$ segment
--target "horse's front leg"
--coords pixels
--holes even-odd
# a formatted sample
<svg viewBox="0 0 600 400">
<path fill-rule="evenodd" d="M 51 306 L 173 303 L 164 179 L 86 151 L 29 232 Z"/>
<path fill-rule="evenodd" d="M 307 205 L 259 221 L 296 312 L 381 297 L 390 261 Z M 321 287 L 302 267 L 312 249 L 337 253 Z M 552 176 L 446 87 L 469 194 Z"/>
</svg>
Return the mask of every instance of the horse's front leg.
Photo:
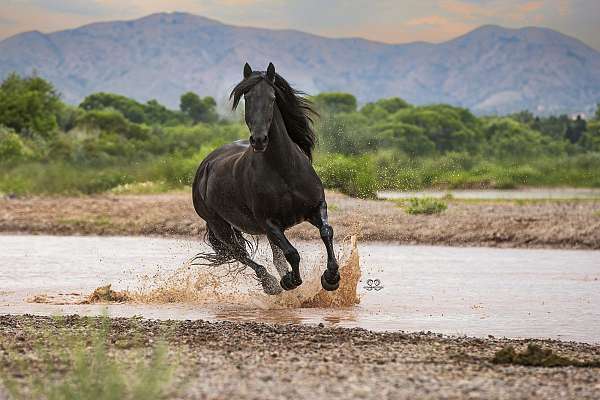
<svg viewBox="0 0 600 400">
<path fill-rule="evenodd" d="M 321 275 L 321 282 L 322 286 L 325 290 L 332 291 L 338 289 L 340 279 L 338 263 L 335 257 L 333 245 L 333 229 L 328 222 L 327 209 L 327 203 L 323 200 L 320 204 L 314 215 L 309 220 L 309 222 L 319 229 L 321 237 L 326 248 L 328 260 L 327 263 L 327 270 Z"/>
<path fill-rule="evenodd" d="M 271 221 L 267 221 L 266 228 L 268 238 L 270 242 L 281 249 L 285 258 L 290 265 L 292 269 L 291 273 L 286 270 L 285 273 L 281 278 L 280 284 L 283 289 L 288 290 L 296 289 L 302 282 L 299 271 L 300 257 L 298 251 L 296 250 L 285 236 L 283 229 Z M 281 269 L 277 267 L 278 271 Z M 279 273 L 284 272 L 283 270 Z"/>
</svg>

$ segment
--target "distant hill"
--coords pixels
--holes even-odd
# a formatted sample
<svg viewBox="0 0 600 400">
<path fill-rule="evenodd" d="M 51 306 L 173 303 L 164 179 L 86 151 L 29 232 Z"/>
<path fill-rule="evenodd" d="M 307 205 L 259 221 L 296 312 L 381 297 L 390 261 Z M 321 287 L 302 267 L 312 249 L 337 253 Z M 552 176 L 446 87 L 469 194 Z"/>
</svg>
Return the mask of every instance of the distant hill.
<svg viewBox="0 0 600 400">
<path fill-rule="evenodd" d="M 119 93 L 144 101 L 155 98 L 171 107 L 177 107 L 181 93 L 192 90 L 224 102 L 230 89 L 241 79 L 243 62 L 248 61 L 256 69 L 263 69 L 273 60 L 278 71 L 299 88 L 309 93 L 328 91 L 345 91 L 355 94 L 361 103 L 384 97 L 399 96 L 414 104 L 443 102 L 470 108 L 479 113 L 504 113 L 527 109 L 540 114 L 591 111 L 600 100 L 600 53 L 578 40 L 549 29 L 539 28 L 508 29 L 496 26 L 484 26 L 455 39 L 440 44 L 418 43 L 392 45 L 355 38 L 331 39 L 292 30 L 274 30 L 231 26 L 206 18 L 184 13 L 160 13 L 135 20 L 99 23 L 49 34 L 29 31 L 0 41 L 0 79 L 12 71 L 28 74 L 34 71 L 53 82 L 68 102 L 77 103 L 90 93 L 104 91 Z"/>
</svg>

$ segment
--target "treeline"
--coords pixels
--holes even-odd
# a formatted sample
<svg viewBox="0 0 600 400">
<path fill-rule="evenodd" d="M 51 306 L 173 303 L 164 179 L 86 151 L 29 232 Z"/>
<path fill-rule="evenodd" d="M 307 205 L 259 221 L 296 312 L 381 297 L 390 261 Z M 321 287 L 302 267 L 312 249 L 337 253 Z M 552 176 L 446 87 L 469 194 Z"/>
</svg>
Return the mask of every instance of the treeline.
<svg viewBox="0 0 600 400">
<path fill-rule="evenodd" d="M 565 116 L 537 117 L 528 112 L 501 117 L 477 117 L 466 109 L 445 105 L 412 106 L 400 98 L 384 99 L 358 107 L 355 97 L 344 93 L 323 93 L 312 98 L 321 116 L 316 123 L 319 144 L 315 164 L 326 185 L 356 196 L 372 196 L 379 189 L 418 189 L 430 187 L 490 187 L 505 188 L 523 185 L 600 186 L 600 110 L 589 120 Z M 111 190 L 165 190 L 189 184 L 199 161 L 211 150 L 222 144 L 249 135 L 240 118 L 222 118 L 217 113 L 214 99 L 189 92 L 182 95 L 179 110 L 172 110 L 154 100 L 142 103 L 118 94 L 98 93 L 88 96 L 78 107 L 65 104 L 51 84 L 40 77 L 23 77 L 13 74 L 6 78 L 0 86 L 0 193 L 90 193 Z"/>
<path fill-rule="evenodd" d="M 313 97 L 321 116 L 318 125 L 322 165 L 321 174 L 329 185 L 355 195 L 369 196 L 379 189 L 417 190 L 429 187 L 446 188 L 509 188 L 526 185 L 600 187 L 600 106 L 589 122 L 579 116 L 575 119 L 565 116 L 537 117 L 526 111 L 514 115 L 477 117 L 466 109 L 443 104 L 420 106 L 413 106 L 399 98 L 384 99 L 358 107 L 354 95 L 343 93 L 325 93 Z"/>
</svg>

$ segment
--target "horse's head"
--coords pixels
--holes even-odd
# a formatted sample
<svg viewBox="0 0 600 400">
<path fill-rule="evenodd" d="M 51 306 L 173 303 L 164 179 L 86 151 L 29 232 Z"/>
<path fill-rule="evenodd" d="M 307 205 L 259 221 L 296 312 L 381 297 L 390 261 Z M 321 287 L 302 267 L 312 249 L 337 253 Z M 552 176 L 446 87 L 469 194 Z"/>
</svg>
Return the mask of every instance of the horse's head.
<svg viewBox="0 0 600 400">
<path fill-rule="evenodd" d="M 267 149 L 269 138 L 269 132 L 273 118 L 274 105 L 276 97 L 274 84 L 275 78 L 275 66 L 270 62 L 266 72 L 253 72 L 249 64 L 247 62 L 244 67 L 244 80 L 261 77 L 254 85 L 249 86 L 248 90 L 244 92 L 245 108 L 245 121 L 250 131 L 250 143 L 255 152 L 263 152 Z"/>
</svg>

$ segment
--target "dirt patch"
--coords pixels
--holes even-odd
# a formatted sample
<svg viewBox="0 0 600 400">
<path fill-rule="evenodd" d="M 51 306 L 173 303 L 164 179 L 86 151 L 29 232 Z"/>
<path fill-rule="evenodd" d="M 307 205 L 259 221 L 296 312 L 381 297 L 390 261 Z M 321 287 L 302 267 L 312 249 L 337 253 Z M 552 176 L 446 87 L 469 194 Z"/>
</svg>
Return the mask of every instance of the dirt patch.
<svg viewBox="0 0 600 400">
<path fill-rule="evenodd" d="M 461 246 L 576 248 L 586 249 L 600 249 L 600 201 L 537 201 L 533 202 L 487 201 L 450 201 L 446 211 L 438 215 L 409 215 L 394 202 L 353 199 L 330 191 L 327 195 L 331 222 L 338 238 L 360 232 L 359 241 L 389 241 L 408 244 L 427 244 Z M 170 193 L 157 195 L 107 195 L 84 197 L 53 197 L 10 199 L 0 199 L 0 232 L 13 233 L 121 235 L 144 235 L 201 237 L 204 233 L 204 222 L 194 213 L 189 193 Z M 320 240 L 318 231 L 305 222 L 289 231 L 290 238 Z"/>
</svg>

